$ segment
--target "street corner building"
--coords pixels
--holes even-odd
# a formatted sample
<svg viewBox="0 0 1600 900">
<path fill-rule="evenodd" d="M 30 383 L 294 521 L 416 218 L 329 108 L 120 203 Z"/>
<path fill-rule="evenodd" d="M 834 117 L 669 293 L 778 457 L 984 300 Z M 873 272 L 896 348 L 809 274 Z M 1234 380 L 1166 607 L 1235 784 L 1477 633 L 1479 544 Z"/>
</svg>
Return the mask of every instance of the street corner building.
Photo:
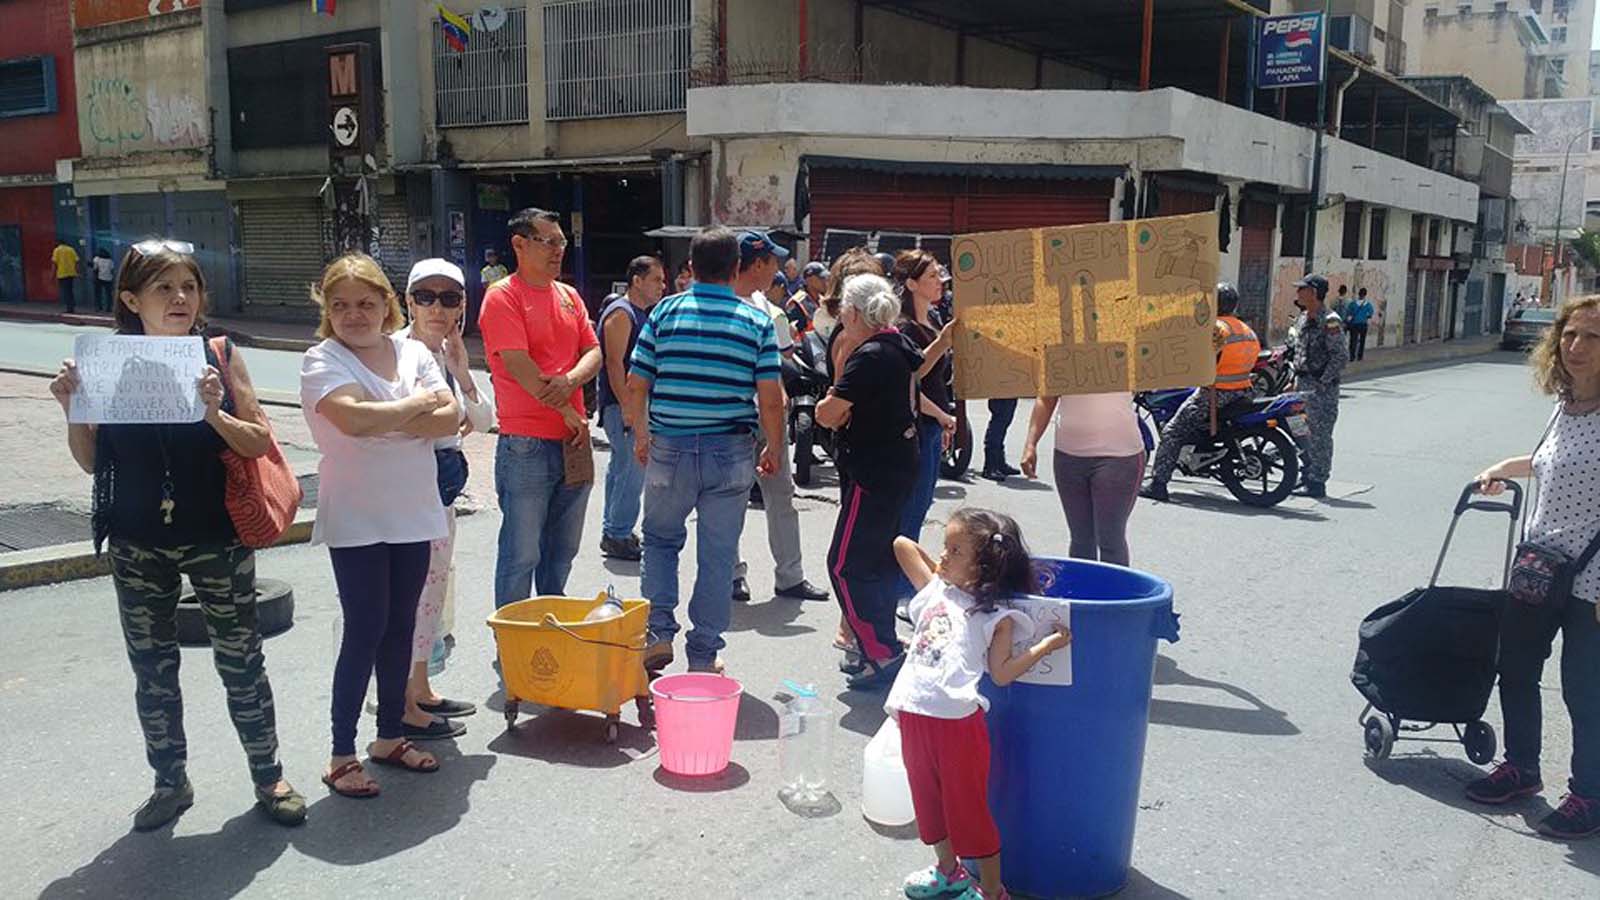
<svg viewBox="0 0 1600 900">
<path fill-rule="evenodd" d="M 1267 16 L 1318 14 L 1326 4 L 1304 0 L 1094 0 L 986 5 L 952 0 L 530 0 L 491 6 L 352 0 L 314 5 L 303 0 L 62 0 L 41 18 L 1 6 L 0 80 L 36 86 L 0 114 L 0 136 L 20 151 L 0 176 L 0 293 L 43 303 L 56 294 L 45 263 L 57 235 L 78 243 L 82 258 L 159 232 L 194 242 L 219 314 L 311 321 L 307 287 L 327 260 L 351 248 L 371 253 L 396 280 L 416 257 L 443 256 L 463 265 L 476 303 L 487 250 L 510 260 L 508 216 L 527 205 L 557 211 L 572 242 L 563 272 L 595 313 L 638 254 L 660 253 L 672 270 L 687 254 L 687 237 L 706 223 L 768 229 L 803 260 L 830 260 L 849 247 L 928 250 L 947 264 L 953 235 L 1215 211 L 1223 277 L 1240 285 L 1240 316 L 1275 343 L 1293 320 L 1291 283 L 1309 268 L 1373 300 L 1372 347 L 1444 340 L 1498 331 L 1511 296 L 1571 267 L 1541 240 L 1578 224 L 1545 223 L 1562 203 L 1519 209 L 1512 163 L 1534 131 L 1489 84 L 1511 83 L 1496 72 L 1468 70 L 1472 56 L 1445 52 L 1443 25 L 1414 2 L 1334 0 L 1321 27 L 1285 35 L 1282 46 L 1326 45 L 1325 88 L 1263 86 L 1256 65 Z M 1543 16 L 1514 12 L 1510 42 L 1526 65 L 1553 52 Z M 1572 183 L 1577 222 L 1585 209 L 1580 176 Z"/>
</svg>

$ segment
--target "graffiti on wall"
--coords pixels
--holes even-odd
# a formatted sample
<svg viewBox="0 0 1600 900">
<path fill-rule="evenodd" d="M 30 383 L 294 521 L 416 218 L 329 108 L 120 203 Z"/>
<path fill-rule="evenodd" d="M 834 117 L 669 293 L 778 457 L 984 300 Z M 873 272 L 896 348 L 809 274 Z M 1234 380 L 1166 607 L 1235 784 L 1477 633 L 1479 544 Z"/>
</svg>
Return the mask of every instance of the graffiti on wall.
<svg viewBox="0 0 1600 900">
<path fill-rule="evenodd" d="M 115 153 L 141 149 L 184 149 L 204 146 L 207 138 L 207 123 L 204 107 L 196 97 L 186 92 L 163 92 L 154 85 L 147 85 L 142 90 L 128 77 L 114 76 L 89 79 L 86 92 L 87 133 L 98 151 Z"/>
<path fill-rule="evenodd" d="M 1384 267 L 1353 261 L 1352 268 L 1329 270 L 1321 273 L 1329 280 L 1328 303 L 1330 307 L 1337 301 L 1339 287 L 1346 286 L 1350 298 L 1356 297 L 1360 289 L 1366 288 L 1374 307 L 1374 315 L 1370 325 L 1369 346 L 1383 346 L 1386 342 L 1385 334 L 1391 309 L 1396 313 L 1394 320 L 1397 324 L 1405 303 L 1403 284 L 1398 287 L 1390 271 Z M 1294 305 L 1296 294 L 1294 284 L 1302 277 L 1303 263 L 1302 258 L 1284 258 L 1278 262 L 1274 277 L 1269 316 L 1271 340 L 1282 340 L 1301 311 Z"/>
</svg>

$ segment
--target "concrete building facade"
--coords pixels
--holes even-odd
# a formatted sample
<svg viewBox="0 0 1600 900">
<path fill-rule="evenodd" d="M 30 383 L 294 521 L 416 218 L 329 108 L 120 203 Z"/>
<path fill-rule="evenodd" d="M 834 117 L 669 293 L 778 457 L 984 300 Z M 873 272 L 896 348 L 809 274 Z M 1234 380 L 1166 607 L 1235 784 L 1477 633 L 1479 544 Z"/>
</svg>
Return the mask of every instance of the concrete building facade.
<svg viewBox="0 0 1600 900">
<path fill-rule="evenodd" d="M 1526 0 L 1511 3 L 1431 2 L 1425 5 L 1417 47 L 1419 54 L 1414 74 L 1438 76 L 1466 75 L 1499 100 L 1534 99 L 1563 95 L 1564 85 L 1555 65 L 1549 31 L 1537 13 L 1526 7 Z"/>
<path fill-rule="evenodd" d="M 330 18 L 295 0 L 226 0 L 201 7 L 78 28 L 79 60 L 97 71 L 127 68 L 127 105 L 81 146 L 92 219 L 121 239 L 148 222 L 189 238 L 186 209 L 217 204 L 227 309 L 270 316 L 308 316 L 305 285 L 347 238 L 344 183 L 358 182 L 370 232 L 361 239 L 396 274 L 418 254 L 450 255 L 475 274 L 486 248 L 506 248 L 505 220 L 513 209 L 532 204 L 558 211 L 572 239 L 568 276 L 595 305 L 638 252 L 681 258 L 686 245 L 660 228 L 716 222 L 773 228 L 805 258 L 826 259 L 856 242 L 886 251 L 918 246 L 943 254 L 953 233 L 1215 210 L 1223 220 L 1224 274 L 1240 282 L 1250 317 L 1275 338 L 1290 320 L 1291 283 L 1309 263 L 1336 282 L 1372 290 L 1380 308 L 1375 343 L 1453 337 L 1474 320 L 1451 313 L 1480 217 L 1479 172 L 1455 163 L 1463 116 L 1394 77 L 1417 64 L 1418 4 L 1353 2 L 1344 14 L 1372 21 L 1365 52 L 1331 51 L 1326 119 L 1317 121 L 1316 90 L 1252 91 L 1247 65 L 1255 15 L 1293 8 L 1282 2 L 1158 0 L 1148 40 L 1118 0 L 996 9 L 950 0 L 530 0 L 479 13 L 463 48 L 450 45 L 433 6 L 389 0 L 344 0 Z M 332 160 L 325 52 L 344 44 L 366 44 L 377 95 L 370 159 Z M 1324 128 L 1322 195 L 1310 197 L 1316 128 Z"/>
</svg>

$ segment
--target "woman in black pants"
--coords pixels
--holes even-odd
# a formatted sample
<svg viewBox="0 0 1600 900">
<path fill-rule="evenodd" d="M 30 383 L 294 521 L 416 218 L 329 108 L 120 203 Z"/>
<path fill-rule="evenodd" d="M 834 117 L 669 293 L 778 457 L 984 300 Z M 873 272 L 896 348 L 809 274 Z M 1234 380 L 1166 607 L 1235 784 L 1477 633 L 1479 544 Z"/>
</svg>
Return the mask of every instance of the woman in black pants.
<svg viewBox="0 0 1600 900">
<path fill-rule="evenodd" d="M 1600 563 L 1578 572 L 1569 598 L 1553 598 L 1538 606 L 1508 598 L 1500 636 L 1500 694 L 1505 732 L 1506 758 L 1490 774 L 1468 786 L 1467 797 L 1486 804 L 1502 804 L 1538 793 L 1544 788 L 1540 768 L 1542 716 L 1539 680 L 1557 632 L 1562 634 L 1561 674 L 1562 694 L 1573 726 L 1570 791 L 1559 808 L 1538 823 L 1540 833 L 1560 839 L 1580 839 L 1600 833 L 1600 604 Z M 1600 295 L 1564 305 L 1552 328 L 1531 356 L 1538 385 L 1559 399 L 1547 431 L 1532 455 L 1506 459 L 1477 476 L 1480 491 L 1498 495 L 1507 479 L 1535 477 L 1538 497 L 1529 514 L 1525 538 L 1577 560 L 1600 531 Z"/>
<path fill-rule="evenodd" d="M 428 346 L 393 334 L 403 322 L 395 290 L 373 258 L 351 253 L 330 263 L 312 294 L 323 314 L 317 335 L 325 339 L 305 353 L 301 373 L 301 407 L 320 451 L 318 508 L 312 541 L 328 545 L 344 620 L 332 689 L 332 754 L 323 781 L 338 794 L 351 797 L 374 797 L 380 789 L 356 758 L 355 739 L 362 700 L 375 673 L 377 681 L 377 739 L 368 747 L 371 762 L 422 772 L 436 771 L 438 760 L 406 741 L 403 721 L 416 611 L 430 563 L 430 542 L 447 537 L 448 526 L 437 483 L 433 440 L 454 433 L 459 422 L 458 406 Z"/>
<path fill-rule="evenodd" d="M 840 305 L 841 339 L 854 345 L 833 388 L 817 408 L 817 422 L 839 432 L 837 461 L 842 485 L 842 503 L 828 555 L 829 575 L 864 665 L 848 681 L 851 689 L 870 689 L 890 684 L 903 661 L 903 649 L 896 634 L 894 585 L 897 569 L 892 549 L 905 503 L 915 482 L 917 466 L 915 383 L 923 356 L 893 325 L 901 306 L 888 280 L 878 275 L 855 275 L 844 284 Z"/>
</svg>

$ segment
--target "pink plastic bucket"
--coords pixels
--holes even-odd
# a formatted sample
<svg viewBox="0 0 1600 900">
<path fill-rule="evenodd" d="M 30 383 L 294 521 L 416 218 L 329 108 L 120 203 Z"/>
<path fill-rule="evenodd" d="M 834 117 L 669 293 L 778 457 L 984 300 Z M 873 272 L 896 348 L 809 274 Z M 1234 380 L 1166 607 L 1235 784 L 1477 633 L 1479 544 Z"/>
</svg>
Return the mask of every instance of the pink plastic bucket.
<svg viewBox="0 0 1600 900">
<path fill-rule="evenodd" d="M 737 680 L 714 674 L 690 673 L 664 676 L 652 681 L 650 688 L 654 701 L 657 735 L 661 766 L 670 773 L 688 776 L 712 775 L 723 771 L 729 763 L 742 690 L 742 685 Z"/>
</svg>

